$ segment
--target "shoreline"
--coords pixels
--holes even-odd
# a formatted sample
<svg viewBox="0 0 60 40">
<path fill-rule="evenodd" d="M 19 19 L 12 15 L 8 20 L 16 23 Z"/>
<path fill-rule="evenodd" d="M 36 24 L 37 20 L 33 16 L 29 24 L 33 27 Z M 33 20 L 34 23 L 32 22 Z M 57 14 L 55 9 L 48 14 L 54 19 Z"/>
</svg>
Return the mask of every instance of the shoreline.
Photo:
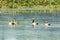
<svg viewBox="0 0 60 40">
<path fill-rule="evenodd" d="M 6 8 L 2 9 L 4 8 L 0 8 L 0 14 L 18 14 L 19 12 L 19 14 L 32 13 L 60 13 L 60 8 L 19 8 L 21 9 L 13 8 L 14 9 Z"/>
</svg>

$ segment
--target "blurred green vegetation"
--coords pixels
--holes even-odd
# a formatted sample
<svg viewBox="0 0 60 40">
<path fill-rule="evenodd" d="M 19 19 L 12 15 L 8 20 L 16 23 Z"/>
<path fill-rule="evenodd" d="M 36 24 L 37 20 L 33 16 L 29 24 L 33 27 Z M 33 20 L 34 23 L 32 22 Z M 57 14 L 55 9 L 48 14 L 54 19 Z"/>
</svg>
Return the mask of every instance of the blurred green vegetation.
<svg viewBox="0 0 60 40">
<path fill-rule="evenodd" d="M 60 0 L 0 0 L 0 8 L 60 8 Z"/>
</svg>

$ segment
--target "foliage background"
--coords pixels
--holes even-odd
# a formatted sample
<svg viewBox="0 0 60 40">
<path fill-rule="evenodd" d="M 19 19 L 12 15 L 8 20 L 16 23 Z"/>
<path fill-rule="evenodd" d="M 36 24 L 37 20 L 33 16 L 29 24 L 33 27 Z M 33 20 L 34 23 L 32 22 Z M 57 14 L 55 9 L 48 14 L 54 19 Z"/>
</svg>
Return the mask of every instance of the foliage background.
<svg viewBox="0 0 60 40">
<path fill-rule="evenodd" d="M 49 13 L 47 12 L 51 13 L 55 13 L 60 12 L 60 0 L 0 0 L 0 14 L 2 13 L 6 14 L 7 13 L 13 14 L 12 13 L 16 14 L 14 13 Z"/>
<path fill-rule="evenodd" d="M 0 0 L 0 8 L 60 8 L 60 0 Z"/>
</svg>

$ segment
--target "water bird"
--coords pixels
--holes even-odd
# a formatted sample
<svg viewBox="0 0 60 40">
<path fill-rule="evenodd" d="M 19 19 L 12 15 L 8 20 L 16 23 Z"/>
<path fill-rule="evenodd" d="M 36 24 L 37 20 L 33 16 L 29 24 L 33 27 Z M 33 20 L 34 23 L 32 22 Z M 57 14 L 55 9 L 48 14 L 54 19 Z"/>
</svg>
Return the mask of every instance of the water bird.
<svg viewBox="0 0 60 40">
<path fill-rule="evenodd" d="M 51 24 L 47 22 L 49 21 L 45 21 L 44 24 L 45 28 L 49 28 L 47 27 L 51 25 Z"/>
<path fill-rule="evenodd" d="M 32 18 L 32 30 L 34 30 L 34 26 L 39 24 L 37 23 L 36 23 L 34 18 Z"/>
<path fill-rule="evenodd" d="M 13 20 L 9 22 L 9 25 L 15 25 L 20 24 L 15 20 L 17 19 L 13 19 Z"/>
</svg>

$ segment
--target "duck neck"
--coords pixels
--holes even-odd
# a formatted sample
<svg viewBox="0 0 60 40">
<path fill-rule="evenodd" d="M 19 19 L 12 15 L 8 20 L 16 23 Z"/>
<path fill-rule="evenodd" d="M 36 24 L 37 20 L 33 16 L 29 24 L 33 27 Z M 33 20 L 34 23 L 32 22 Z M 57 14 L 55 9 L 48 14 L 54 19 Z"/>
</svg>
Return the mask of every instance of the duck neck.
<svg viewBox="0 0 60 40">
<path fill-rule="evenodd" d="M 34 20 L 32 20 L 32 23 L 34 23 Z"/>
</svg>

